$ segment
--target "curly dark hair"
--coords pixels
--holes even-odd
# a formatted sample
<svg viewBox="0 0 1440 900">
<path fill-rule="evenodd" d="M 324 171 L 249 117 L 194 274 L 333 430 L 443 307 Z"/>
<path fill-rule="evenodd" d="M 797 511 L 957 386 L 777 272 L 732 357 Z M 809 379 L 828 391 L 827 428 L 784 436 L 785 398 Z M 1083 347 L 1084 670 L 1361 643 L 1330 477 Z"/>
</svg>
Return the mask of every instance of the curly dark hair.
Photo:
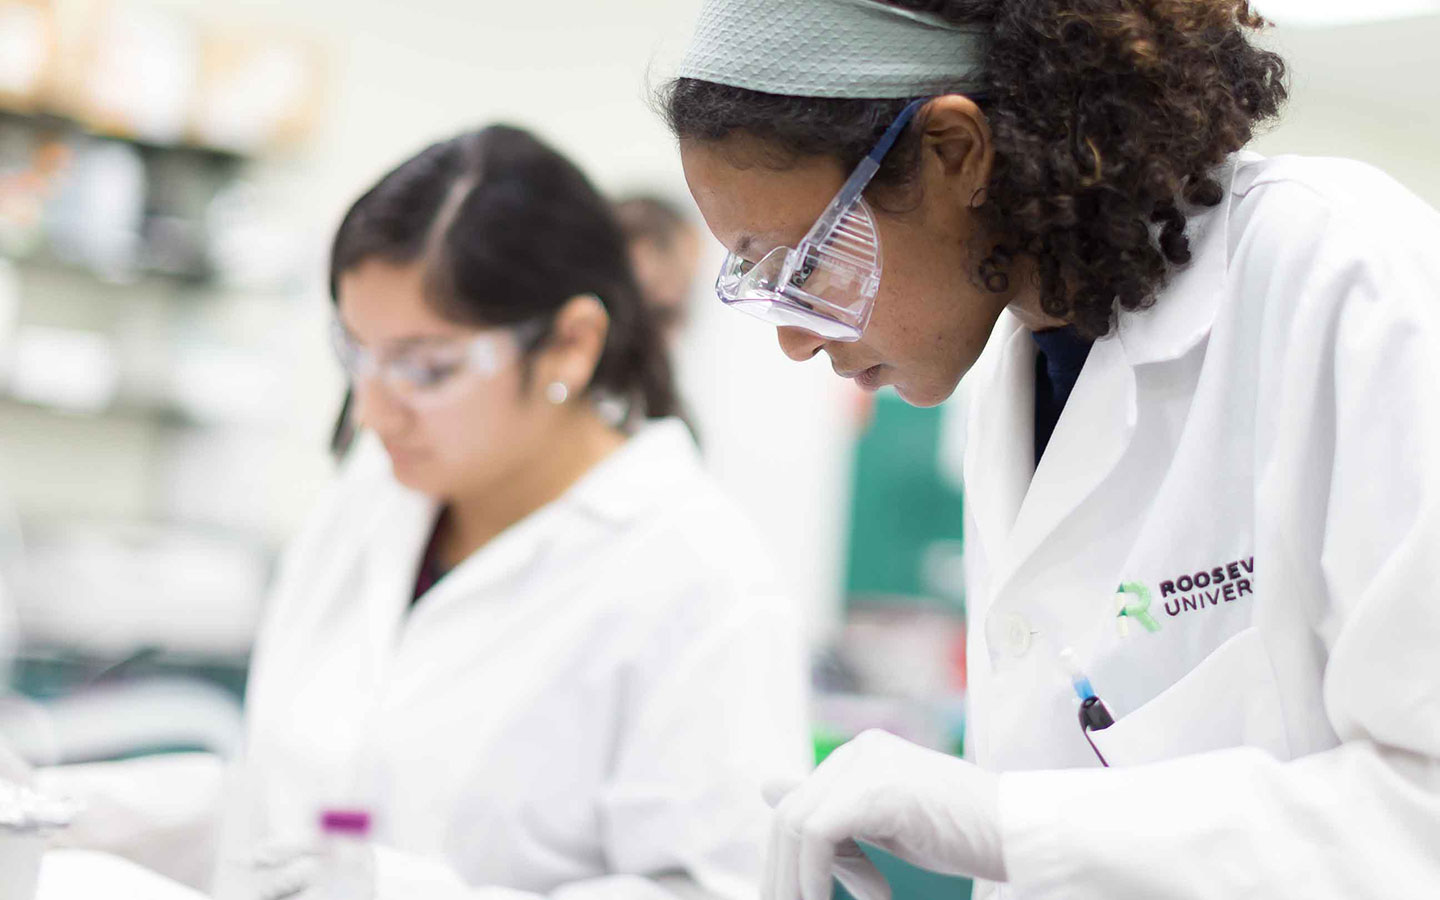
<svg viewBox="0 0 1440 900">
<path fill-rule="evenodd" d="M 1007 267 L 1018 255 L 1034 259 L 1043 310 L 1093 337 L 1105 334 L 1113 324 L 1116 308 L 1135 310 L 1153 303 L 1173 267 L 1189 262 L 1186 206 L 1217 206 L 1223 193 L 1212 172 L 1251 139 L 1257 126 L 1277 115 L 1287 96 L 1284 61 L 1250 42 L 1250 32 L 1268 25 L 1244 0 L 872 0 L 985 28 L 991 37 L 978 91 L 971 95 L 989 119 L 997 158 L 979 213 L 999 242 L 979 264 L 978 280 L 997 293 L 1008 288 Z M 847 168 L 856 165 L 908 101 L 803 98 L 768 94 L 681 77 L 664 88 L 660 105 L 673 132 L 681 139 L 720 140 L 733 133 L 750 133 L 776 154 L 775 165 L 818 155 L 832 156 Z M 916 122 L 897 145 L 872 183 L 872 200 L 883 206 L 886 197 L 913 185 L 924 122 Z"/>
</svg>

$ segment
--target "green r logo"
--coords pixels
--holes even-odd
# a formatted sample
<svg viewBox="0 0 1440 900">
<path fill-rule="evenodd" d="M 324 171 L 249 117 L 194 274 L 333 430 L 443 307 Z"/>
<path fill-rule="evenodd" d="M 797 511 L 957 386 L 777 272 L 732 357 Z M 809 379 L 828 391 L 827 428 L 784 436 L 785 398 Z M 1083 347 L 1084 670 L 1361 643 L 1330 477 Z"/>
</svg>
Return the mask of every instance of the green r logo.
<svg viewBox="0 0 1440 900">
<path fill-rule="evenodd" d="M 1137 582 L 1122 583 L 1117 590 L 1116 598 L 1118 611 L 1117 616 L 1122 637 L 1128 635 L 1128 621 L 1135 620 L 1148 632 L 1153 633 L 1160 631 L 1160 623 L 1150 614 L 1151 595 L 1147 587 Z"/>
</svg>

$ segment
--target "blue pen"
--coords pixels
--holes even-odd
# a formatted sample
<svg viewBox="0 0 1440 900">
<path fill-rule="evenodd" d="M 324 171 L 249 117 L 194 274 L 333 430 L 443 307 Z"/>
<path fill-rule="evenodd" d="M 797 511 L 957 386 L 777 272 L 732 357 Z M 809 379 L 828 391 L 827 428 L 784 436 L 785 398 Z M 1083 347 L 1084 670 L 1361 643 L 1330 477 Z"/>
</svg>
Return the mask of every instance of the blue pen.
<svg viewBox="0 0 1440 900">
<path fill-rule="evenodd" d="M 1088 678 L 1079 667 L 1077 656 L 1071 648 L 1066 648 L 1060 652 L 1060 659 L 1070 677 L 1072 685 L 1080 701 L 1078 717 L 1082 732 L 1102 766 L 1108 767 L 1108 763 L 1092 739 L 1090 732 L 1103 730 L 1113 725 L 1115 720 L 1104 703 L 1095 692 Z"/>
</svg>

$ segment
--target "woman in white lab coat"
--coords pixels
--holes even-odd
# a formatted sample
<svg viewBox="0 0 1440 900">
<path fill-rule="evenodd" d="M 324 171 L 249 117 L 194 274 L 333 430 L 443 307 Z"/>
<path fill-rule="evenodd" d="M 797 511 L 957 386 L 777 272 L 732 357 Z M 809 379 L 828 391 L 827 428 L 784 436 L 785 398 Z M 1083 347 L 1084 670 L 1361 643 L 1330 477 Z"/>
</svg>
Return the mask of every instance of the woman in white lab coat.
<svg viewBox="0 0 1440 900">
<path fill-rule="evenodd" d="M 1435 897 L 1440 885 L 1440 344 L 1440 215 L 1373 168 L 1337 160 L 1257 157 L 1241 148 L 1285 98 L 1282 61 L 1251 43 L 1259 21 L 1242 1 L 1071 0 L 708 0 L 680 74 L 663 98 L 693 193 L 714 235 L 732 251 L 716 287 L 722 299 L 778 325 L 783 352 L 800 361 L 825 352 L 837 372 L 924 406 L 942 402 L 966 373 L 972 406 L 966 464 L 970 719 L 967 761 L 945 757 L 872 732 L 845 746 L 793 791 L 777 790 L 766 898 L 827 898 L 832 872 L 865 899 L 886 894 L 856 843 L 870 841 L 926 868 L 978 877 L 977 897 L 1105 899 Z"/>
<path fill-rule="evenodd" d="M 321 809 L 358 806 L 373 814 L 377 898 L 446 898 L 749 896 L 755 889 L 768 815 L 758 789 L 764 778 L 805 769 L 804 688 L 796 630 L 751 527 L 703 470 L 687 428 L 678 418 L 666 359 L 628 267 L 625 242 L 605 202 L 571 163 L 522 130 L 492 127 L 433 145 L 391 172 L 354 204 L 337 233 L 332 260 L 336 347 L 352 382 L 360 437 L 334 487 L 287 553 L 255 653 L 247 700 L 247 749 L 223 822 L 220 896 L 277 896 L 305 887 L 310 867 L 287 851 L 312 843 Z M 614 423 L 638 420 L 634 435 Z"/>
</svg>

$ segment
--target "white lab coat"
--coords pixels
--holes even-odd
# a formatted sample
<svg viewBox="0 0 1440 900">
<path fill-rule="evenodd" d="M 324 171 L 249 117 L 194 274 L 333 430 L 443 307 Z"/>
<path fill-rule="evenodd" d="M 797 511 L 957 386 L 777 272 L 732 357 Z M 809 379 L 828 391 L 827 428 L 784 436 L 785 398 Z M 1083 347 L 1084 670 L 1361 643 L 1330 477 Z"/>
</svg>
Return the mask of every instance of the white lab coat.
<svg viewBox="0 0 1440 900">
<path fill-rule="evenodd" d="M 1346 161 L 1240 155 L 1221 171 L 1225 201 L 1190 222 L 1194 257 L 1149 311 L 1122 314 L 1116 332 L 1095 344 L 1038 468 L 1032 469 L 1034 347 L 1029 332 L 1007 316 L 974 372 L 967 461 L 971 754 L 981 767 L 1001 772 L 1000 811 L 1009 885 L 979 885 L 976 897 L 1082 900 L 1226 898 L 1432 898 L 1440 895 L 1440 215 L 1382 174 Z M 1077 723 L 1077 699 L 1058 654 L 1069 647 L 1118 722 L 1096 738 L 1114 768 L 1101 770 Z M 1142 595 L 1119 585 L 1144 585 L 1157 632 L 1119 609 Z"/>
<path fill-rule="evenodd" d="M 327 805 L 366 805 L 376 816 L 377 900 L 550 896 L 567 900 L 668 897 L 694 890 L 733 899 L 754 895 L 769 818 L 759 789 L 763 779 L 803 775 L 809 761 L 802 656 L 791 609 L 778 589 L 754 529 L 704 473 L 686 428 L 672 419 L 647 426 L 558 499 L 509 529 L 446 575 L 410 610 L 417 570 L 437 513 L 436 503 L 397 484 L 379 442 L 362 442 L 321 508 L 288 552 L 252 664 L 247 703 L 247 751 L 227 790 L 217 897 L 244 896 L 243 869 L 229 864 L 267 843 L 313 839 L 317 811 Z"/>
</svg>

